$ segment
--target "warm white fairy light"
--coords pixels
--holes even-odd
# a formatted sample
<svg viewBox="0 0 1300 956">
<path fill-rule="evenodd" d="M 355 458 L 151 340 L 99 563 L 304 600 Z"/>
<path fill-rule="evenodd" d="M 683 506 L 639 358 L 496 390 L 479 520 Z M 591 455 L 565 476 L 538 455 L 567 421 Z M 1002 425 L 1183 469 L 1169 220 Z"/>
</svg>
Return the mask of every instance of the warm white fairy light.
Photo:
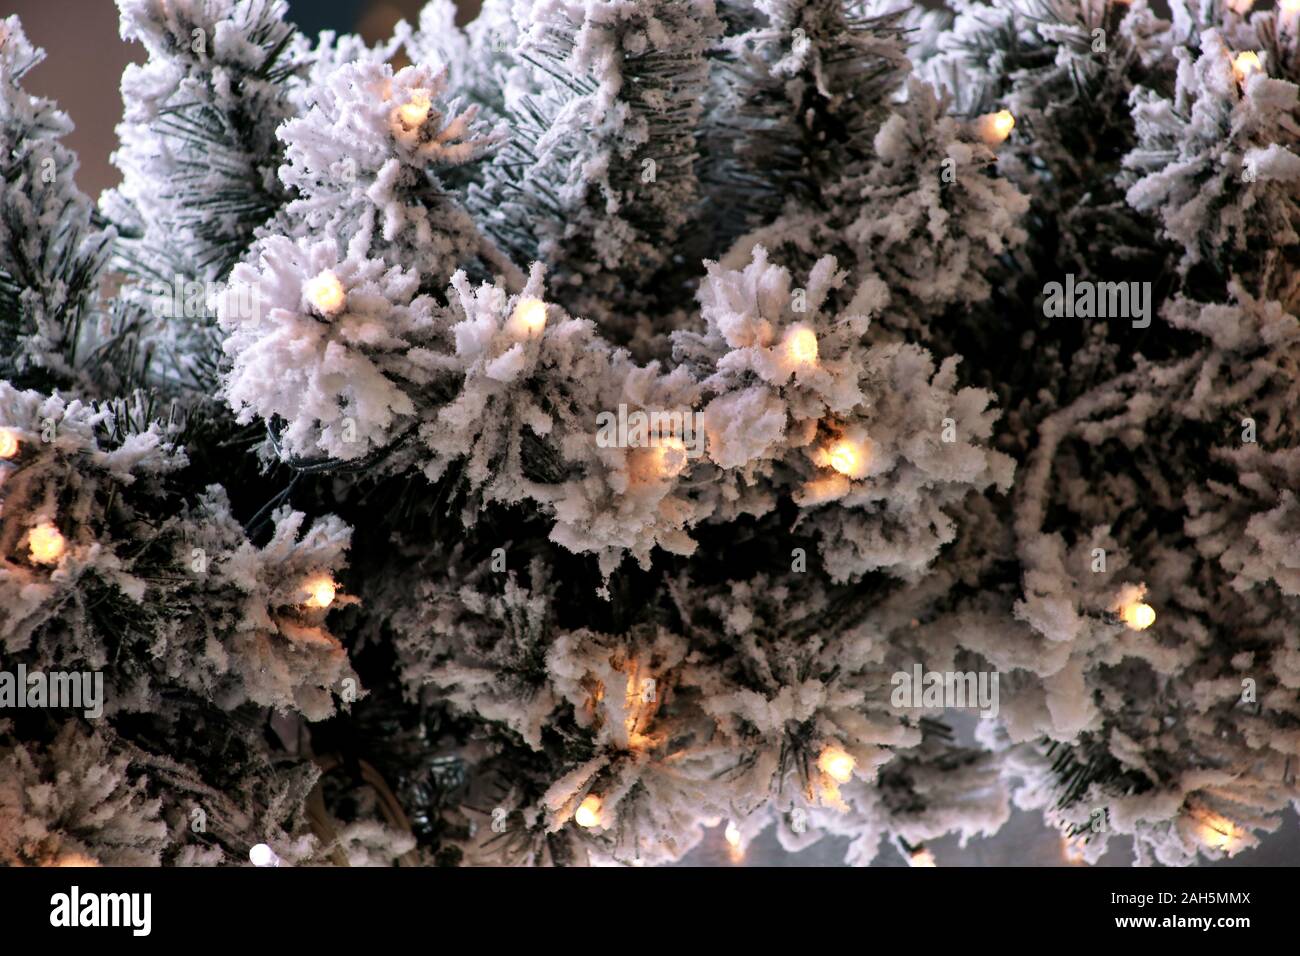
<svg viewBox="0 0 1300 956">
<path fill-rule="evenodd" d="M 828 451 L 830 464 L 836 471 L 847 476 L 853 474 L 858 467 L 861 451 L 855 444 L 847 440 L 841 440 L 833 444 Z"/>
<path fill-rule="evenodd" d="M 633 661 L 628 669 L 624 695 L 626 743 L 627 749 L 634 752 L 646 751 L 656 743 L 654 736 L 644 732 L 656 711 L 657 685 L 654 679 L 646 678 Z M 603 687 L 595 702 L 603 700 Z"/>
<path fill-rule="evenodd" d="M 909 866 L 923 868 L 936 868 L 937 864 L 933 853 L 928 849 L 924 847 L 918 847 L 909 854 L 908 860 Z"/>
<path fill-rule="evenodd" d="M 1201 839 L 1209 846 L 1216 849 L 1232 850 L 1241 842 L 1243 832 L 1229 819 L 1219 814 L 1207 812 L 1200 821 L 1198 828 Z"/>
<path fill-rule="evenodd" d="M 872 459 L 871 444 L 861 432 L 854 432 L 835 439 L 822 448 L 815 459 L 818 465 L 828 466 L 841 475 L 851 479 L 860 479 L 866 476 Z"/>
<path fill-rule="evenodd" d="M 1079 864 L 1085 862 L 1084 853 L 1084 849 L 1085 845 L 1083 840 L 1077 838 L 1073 839 L 1063 836 L 1062 839 L 1062 855 L 1066 862 L 1072 864 Z"/>
<path fill-rule="evenodd" d="M 979 136 L 987 145 L 995 146 L 1006 140 L 1014 128 L 1015 120 L 1012 114 L 1007 110 L 1002 110 L 995 113 L 984 114 L 976 119 L 976 129 Z"/>
<path fill-rule="evenodd" d="M 20 442 L 17 433 L 11 429 L 5 428 L 0 428 L 0 459 L 11 459 L 16 457 L 20 448 Z"/>
<path fill-rule="evenodd" d="M 728 821 L 724 831 L 724 836 L 728 844 L 732 847 L 739 847 L 741 843 L 741 833 L 734 821 Z"/>
<path fill-rule="evenodd" d="M 250 861 L 257 867 L 278 867 L 281 861 L 279 857 L 269 845 L 262 843 L 253 846 L 249 852 Z"/>
<path fill-rule="evenodd" d="M 818 760 L 818 768 L 837 783 L 847 783 L 852 777 L 856 764 L 856 759 L 836 745 L 828 745 L 820 754 Z"/>
<path fill-rule="evenodd" d="M 346 304 L 346 292 L 339 278 L 331 270 L 325 270 L 308 281 L 303 288 L 307 300 L 315 311 L 324 316 L 331 317 L 341 312 Z"/>
<path fill-rule="evenodd" d="M 510 330 L 516 337 L 525 338 L 530 338 L 540 334 L 546 325 L 547 317 L 547 308 L 545 303 L 539 299 L 530 297 L 520 298 L 512 313 L 508 325 Z"/>
<path fill-rule="evenodd" d="M 724 837 L 728 846 L 728 856 L 733 863 L 739 863 L 744 859 L 745 853 L 742 843 L 742 833 L 734 821 L 728 821 L 724 831 Z"/>
<path fill-rule="evenodd" d="M 303 589 L 308 596 L 304 603 L 306 607 L 323 609 L 329 607 L 335 599 L 337 591 L 337 585 L 327 574 L 309 579 L 304 585 Z"/>
<path fill-rule="evenodd" d="M 1149 628 L 1154 622 L 1156 618 L 1156 612 L 1149 604 L 1138 601 L 1133 601 L 1125 604 L 1120 608 L 1120 618 L 1132 630 L 1140 631 Z"/>
<path fill-rule="evenodd" d="M 656 468 L 660 477 L 674 477 L 681 473 L 685 467 L 688 460 L 687 448 L 682 440 L 673 436 L 658 439 L 654 452 Z"/>
<path fill-rule="evenodd" d="M 414 129 L 422 125 L 427 119 L 431 110 L 431 95 L 429 89 L 418 88 L 411 90 L 409 101 L 397 108 L 397 116 L 401 123 L 408 129 Z"/>
<path fill-rule="evenodd" d="M 1254 74 L 1263 72 L 1263 65 L 1260 57 L 1255 51 L 1244 51 L 1237 54 L 1232 63 L 1233 73 L 1238 83 L 1244 86 L 1249 77 Z"/>
<path fill-rule="evenodd" d="M 48 522 L 44 522 L 31 529 L 29 533 L 29 547 L 31 560 L 35 563 L 49 565 L 57 564 L 65 551 L 66 543 L 64 537 L 54 524 Z"/>
<path fill-rule="evenodd" d="M 787 334 L 784 341 L 786 353 L 792 362 L 798 366 L 810 366 L 816 364 L 819 354 L 818 340 L 816 335 L 811 329 L 804 326 L 795 326 Z"/>
<path fill-rule="evenodd" d="M 600 824 L 602 803 L 601 798 L 593 794 L 588 794 L 577 809 L 574 818 L 578 825 L 585 828 L 591 828 Z"/>
</svg>

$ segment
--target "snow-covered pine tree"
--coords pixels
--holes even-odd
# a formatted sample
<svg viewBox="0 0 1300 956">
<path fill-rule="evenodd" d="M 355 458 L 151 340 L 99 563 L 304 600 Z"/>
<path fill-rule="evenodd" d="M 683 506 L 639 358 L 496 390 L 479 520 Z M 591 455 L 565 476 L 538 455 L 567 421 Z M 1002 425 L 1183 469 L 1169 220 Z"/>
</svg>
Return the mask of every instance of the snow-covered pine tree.
<svg viewBox="0 0 1300 956">
<path fill-rule="evenodd" d="M 5 668 L 102 674 L 103 710 L 0 709 L 0 859 L 7 863 L 241 864 L 258 843 L 289 864 L 667 863 L 719 830 L 738 853 L 768 828 L 791 850 L 834 835 L 858 865 L 891 848 L 924 866 L 929 840 L 996 833 L 1015 806 L 1039 810 L 1096 861 L 1117 835 L 1132 837 L 1137 862 L 1185 863 L 1253 846 L 1297 800 L 1300 572 L 1297 280 L 1297 26 L 1287 13 L 1178 2 L 1167 20 L 1138 0 L 996 0 L 920 15 L 884 0 L 492 0 L 463 32 L 443 0 L 378 48 L 347 36 L 301 37 L 278 1 L 120 0 L 124 36 L 144 44 L 149 60 L 123 77 L 122 184 L 92 206 L 74 190 L 63 116 L 19 85 L 37 56 L 13 17 L 0 25 L 0 337 L 0 651 Z M 898 675 L 925 671 L 1000 678 L 1000 704 L 960 735 L 944 698 L 900 699 Z M 1045 302 L 1067 273 L 1086 283 L 1150 282 L 1142 316 L 1060 317 Z"/>
<path fill-rule="evenodd" d="M 69 119 L 48 100 L 29 95 L 21 85 L 25 74 L 43 59 L 43 53 L 32 47 L 13 20 L 0 31 L 0 87 L 5 92 L 0 104 L 0 171 L 5 187 L 0 196 L 0 374 L 7 381 L 66 388 L 80 383 L 76 367 L 79 348 L 84 347 L 90 329 L 84 327 L 112 236 L 92 225 L 93 204 L 75 188 L 76 157 L 59 140 L 72 129 Z"/>
</svg>

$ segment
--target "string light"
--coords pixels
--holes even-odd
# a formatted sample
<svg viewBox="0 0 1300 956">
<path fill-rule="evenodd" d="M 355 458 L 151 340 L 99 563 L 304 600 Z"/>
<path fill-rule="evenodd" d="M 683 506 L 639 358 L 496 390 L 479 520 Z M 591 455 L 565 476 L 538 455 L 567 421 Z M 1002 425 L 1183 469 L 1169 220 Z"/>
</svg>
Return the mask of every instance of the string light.
<svg viewBox="0 0 1300 956">
<path fill-rule="evenodd" d="M 819 353 L 818 342 L 816 335 L 813 331 L 805 326 L 796 326 L 787 333 L 785 340 L 785 346 L 787 354 L 796 365 L 805 366 L 811 366 L 817 362 Z"/>
<path fill-rule="evenodd" d="M 1226 850 L 1231 850 L 1241 841 L 1242 831 L 1230 820 L 1216 813 L 1207 813 L 1201 822 L 1199 828 L 1201 838 L 1212 848 Z"/>
<path fill-rule="evenodd" d="M 332 317 L 342 312 L 346 304 L 346 293 L 341 282 L 334 272 L 325 270 L 307 282 L 304 287 L 305 296 L 313 309 L 323 316 Z"/>
<path fill-rule="evenodd" d="M 816 460 L 819 465 L 828 466 L 841 475 L 853 479 L 859 479 L 866 475 L 871 459 L 870 444 L 854 436 L 843 436 L 833 441 L 821 451 L 820 455 Z"/>
<path fill-rule="evenodd" d="M 257 867 L 278 867 L 282 861 L 269 845 L 262 843 L 253 846 L 249 852 L 250 861 Z"/>
<path fill-rule="evenodd" d="M 925 868 L 936 868 L 937 864 L 933 853 L 928 849 L 924 847 L 918 847 L 908 856 L 908 862 L 911 867 Z"/>
<path fill-rule="evenodd" d="M 858 451 L 851 442 L 842 439 L 829 449 L 829 459 L 832 467 L 841 474 L 850 475 L 856 470 L 858 462 Z"/>
<path fill-rule="evenodd" d="M 821 753 L 818 759 L 818 768 L 837 783 L 847 783 L 852 777 L 856 764 L 856 759 L 836 745 L 828 745 Z"/>
<path fill-rule="evenodd" d="M 744 857 L 741 833 L 734 821 L 728 821 L 724 831 L 724 837 L 728 845 L 728 855 L 733 863 L 739 863 Z"/>
<path fill-rule="evenodd" d="M 322 609 L 330 607 L 336 597 L 337 587 L 334 581 L 329 576 L 320 576 L 308 580 L 303 587 L 308 596 L 305 602 L 305 607 Z"/>
<path fill-rule="evenodd" d="M 31 559 L 34 563 L 49 565 L 57 564 L 65 550 L 66 544 L 64 537 L 57 528 L 51 522 L 44 522 L 31 529 L 29 533 L 29 546 Z"/>
<path fill-rule="evenodd" d="M 1006 140 L 1014 128 L 1015 124 L 1014 116 L 1007 110 L 1002 110 L 995 113 L 985 114 L 979 117 L 976 122 L 977 133 L 987 145 L 995 146 Z"/>
<path fill-rule="evenodd" d="M 428 89 L 416 88 L 411 91 L 410 99 L 396 110 L 400 122 L 408 129 L 414 129 L 422 125 L 428 118 L 431 108 L 431 94 Z"/>
<path fill-rule="evenodd" d="M 1154 622 L 1156 618 L 1156 612 L 1150 605 L 1139 601 L 1124 604 L 1120 610 L 1120 616 L 1124 623 L 1132 630 L 1140 631 L 1149 628 Z"/>
<path fill-rule="evenodd" d="M 1262 62 L 1258 54 L 1253 51 L 1245 51 L 1237 54 L 1232 63 L 1233 73 L 1238 83 L 1244 86 L 1249 77 L 1254 74 L 1263 72 Z"/>
<path fill-rule="evenodd" d="M 1080 839 L 1071 839 L 1062 835 L 1062 855 L 1066 862 L 1072 864 L 1079 864 L 1084 862 L 1084 841 Z"/>
<path fill-rule="evenodd" d="M 576 811 L 574 818 L 578 825 L 585 828 L 591 828 L 599 825 L 602 803 L 601 798 L 593 794 L 589 794 L 584 799 Z"/>
<path fill-rule="evenodd" d="M 724 836 L 728 844 L 733 847 L 739 847 L 741 843 L 741 834 L 734 821 L 728 821 L 724 831 Z"/>
<path fill-rule="evenodd" d="M 657 744 L 659 740 L 652 734 L 644 733 L 657 711 L 658 687 L 656 680 L 642 677 L 642 672 L 635 661 L 630 661 L 624 695 L 625 716 L 623 725 L 626 733 L 626 747 L 632 751 L 644 751 Z"/>
<path fill-rule="evenodd" d="M 654 450 L 655 460 L 658 472 L 663 477 L 674 477 L 682 472 L 686 465 L 688 458 L 686 446 L 682 440 L 674 436 L 669 436 L 658 440 Z"/>
<path fill-rule="evenodd" d="M 529 297 L 519 299 L 512 313 L 508 324 L 511 331 L 518 337 L 530 338 L 541 333 L 545 326 L 547 318 L 546 305 L 541 299 Z"/>
<path fill-rule="evenodd" d="M 12 459 L 16 457 L 19 451 L 20 445 L 19 439 L 17 433 L 11 429 L 5 428 L 0 428 L 0 459 Z"/>
</svg>

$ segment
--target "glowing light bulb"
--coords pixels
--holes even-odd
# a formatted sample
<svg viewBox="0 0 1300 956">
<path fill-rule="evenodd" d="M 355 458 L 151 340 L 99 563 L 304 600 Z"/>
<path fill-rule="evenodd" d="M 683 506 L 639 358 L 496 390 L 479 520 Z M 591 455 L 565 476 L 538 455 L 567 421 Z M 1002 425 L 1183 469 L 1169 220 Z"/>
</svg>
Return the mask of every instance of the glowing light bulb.
<svg viewBox="0 0 1300 956">
<path fill-rule="evenodd" d="M 857 465 L 857 451 L 850 442 L 840 441 L 830 449 L 830 461 L 833 468 L 840 473 L 848 475 L 854 471 Z"/>
<path fill-rule="evenodd" d="M 726 826 L 724 834 L 727 843 L 732 847 L 739 847 L 741 842 L 741 834 L 734 821 L 729 821 Z"/>
<path fill-rule="evenodd" d="M 253 846 L 249 852 L 250 861 L 257 867 L 278 867 L 281 860 L 269 845 L 262 843 Z"/>
<path fill-rule="evenodd" d="M 856 759 L 837 746 L 829 745 L 821 753 L 818 759 L 818 768 L 837 783 L 847 783 L 852 777 L 856 764 Z"/>
<path fill-rule="evenodd" d="M 346 292 L 340 280 L 331 270 L 325 270 L 307 282 L 304 287 L 305 295 L 312 308 L 323 316 L 332 317 L 342 312 L 346 304 Z"/>
<path fill-rule="evenodd" d="M 741 833 L 734 821 L 729 821 L 724 831 L 724 837 L 728 845 L 728 854 L 730 861 L 737 864 L 744 860 L 745 852 L 742 843 Z"/>
<path fill-rule="evenodd" d="M 11 459 L 17 456 L 20 446 L 19 439 L 16 432 L 7 428 L 0 428 L 0 459 Z"/>
<path fill-rule="evenodd" d="M 51 522 L 44 522 L 31 529 L 29 533 L 29 546 L 31 559 L 34 563 L 50 565 L 58 563 L 66 548 L 65 538 Z"/>
<path fill-rule="evenodd" d="M 910 855 L 908 860 L 910 867 L 931 868 L 936 868 L 937 864 L 933 854 L 929 849 L 922 847 L 917 847 Z"/>
<path fill-rule="evenodd" d="M 657 470 L 662 477 L 674 477 L 682 472 L 688 461 L 687 449 L 683 441 L 675 436 L 671 436 L 659 439 L 654 451 Z"/>
<path fill-rule="evenodd" d="M 995 113 L 985 114 L 979 117 L 976 122 L 977 133 L 987 145 L 995 146 L 1005 141 L 1015 127 L 1015 120 L 1012 114 L 1006 110 L 1002 110 Z"/>
<path fill-rule="evenodd" d="M 1151 626 L 1156 618 L 1156 613 L 1150 605 L 1142 602 L 1130 602 L 1121 608 L 1120 617 L 1130 629 L 1139 631 L 1144 630 Z"/>
<path fill-rule="evenodd" d="M 513 310 L 508 324 L 513 334 L 520 337 L 532 337 L 541 333 L 547 323 L 546 303 L 539 299 L 529 297 L 520 299 Z"/>
<path fill-rule="evenodd" d="M 842 438 L 833 442 L 825 451 L 824 462 L 837 472 L 849 478 L 860 478 L 864 476 L 870 460 L 869 450 L 863 443 L 847 438 Z"/>
<path fill-rule="evenodd" d="M 1071 864 L 1079 864 L 1084 862 L 1084 844 L 1082 840 L 1073 840 L 1064 836 L 1062 838 L 1062 854 L 1064 859 Z"/>
<path fill-rule="evenodd" d="M 812 365 L 817 362 L 819 353 L 817 336 L 811 329 L 803 326 L 796 326 L 790 330 L 785 339 L 785 345 L 787 353 L 793 362 L 798 365 Z"/>
<path fill-rule="evenodd" d="M 1201 837 L 1211 848 L 1231 850 L 1241 841 L 1242 832 L 1232 821 L 1218 814 L 1208 814 L 1200 824 L 1199 831 Z"/>
<path fill-rule="evenodd" d="M 600 823 L 602 802 L 599 797 L 593 794 L 589 794 L 584 799 L 576 811 L 574 819 L 580 827 L 591 828 L 596 826 Z"/>
<path fill-rule="evenodd" d="M 431 95 L 429 89 L 417 88 L 411 91 L 410 99 L 397 109 L 397 115 L 402 125 L 409 129 L 414 129 L 422 125 L 428 118 L 431 108 Z"/>
<path fill-rule="evenodd" d="M 1258 54 L 1253 51 L 1245 51 L 1237 54 L 1232 63 L 1233 73 L 1238 83 L 1244 85 L 1249 77 L 1254 74 L 1263 72 L 1263 64 Z"/>
<path fill-rule="evenodd" d="M 309 580 L 304 586 L 304 591 L 309 595 L 304 605 L 311 608 L 328 608 L 333 602 L 336 596 L 336 584 L 326 575 Z"/>
</svg>

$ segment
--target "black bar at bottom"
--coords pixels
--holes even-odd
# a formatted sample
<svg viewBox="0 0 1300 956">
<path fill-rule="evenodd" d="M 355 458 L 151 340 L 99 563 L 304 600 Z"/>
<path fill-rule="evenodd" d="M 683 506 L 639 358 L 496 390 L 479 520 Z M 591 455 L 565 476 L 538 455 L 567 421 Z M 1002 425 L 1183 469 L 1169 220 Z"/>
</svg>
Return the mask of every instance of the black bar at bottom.
<svg viewBox="0 0 1300 956">
<path fill-rule="evenodd" d="M 821 942 L 898 939 L 927 943 L 978 941 L 983 934 L 1044 931 L 1073 942 L 1102 939 L 1181 943 L 1193 934 L 1226 947 L 1245 940 L 1283 939 L 1294 932 L 1296 869 L 863 869 L 651 869 L 601 870 L 407 869 L 361 870 L 317 868 L 141 869 L 0 869 L 0 932 L 9 943 L 40 940 L 134 946 L 158 943 L 379 945 L 490 946 L 495 950 L 513 935 L 522 945 L 588 949 L 604 938 L 635 945 L 636 935 L 649 929 L 661 943 L 680 931 L 690 941 L 715 932 L 732 946 L 751 933 L 772 943 L 771 932 L 806 931 Z M 591 936 L 603 928 L 632 935 Z"/>
</svg>

